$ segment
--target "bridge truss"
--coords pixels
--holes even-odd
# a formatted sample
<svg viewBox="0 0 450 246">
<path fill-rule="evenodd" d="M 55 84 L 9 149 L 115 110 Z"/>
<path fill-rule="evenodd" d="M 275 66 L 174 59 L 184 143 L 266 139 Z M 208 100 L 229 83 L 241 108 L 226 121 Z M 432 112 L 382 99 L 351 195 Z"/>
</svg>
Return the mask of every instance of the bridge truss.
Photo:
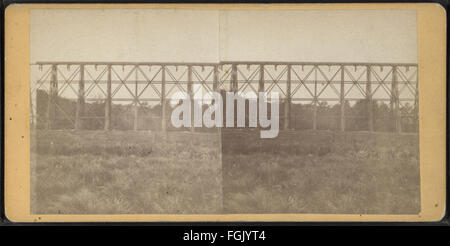
<svg viewBox="0 0 450 246">
<path fill-rule="evenodd" d="M 243 93 L 252 92 L 278 92 L 282 99 L 283 115 L 279 116 L 284 119 L 283 129 L 291 129 L 291 106 L 296 103 L 308 104 L 312 106 L 312 129 L 317 130 L 317 110 L 319 103 L 324 102 L 331 104 L 340 105 L 340 112 L 337 116 L 340 130 L 346 131 L 346 103 L 364 100 L 367 105 L 367 129 L 374 132 L 374 120 L 373 103 L 386 102 L 390 106 L 392 123 L 396 132 L 402 132 L 402 120 L 407 118 L 418 119 L 418 64 L 366 63 L 265 62 L 238 61 L 238 62 L 204 63 L 166 63 L 144 62 L 38 62 L 31 65 L 32 126 L 36 126 L 37 119 L 36 108 L 36 95 L 38 90 L 46 91 L 48 98 L 45 120 L 47 129 L 54 129 L 56 119 L 63 118 L 69 122 L 72 128 L 82 129 L 84 119 L 93 118 L 101 121 L 105 130 L 112 130 L 112 103 L 133 105 L 133 129 L 138 131 L 139 107 L 150 104 L 161 104 L 161 130 L 167 130 L 167 102 L 175 92 L 196 93 L 193 88 L 202 88 L 203 92 L 219 91 L 223 90 Z M 105 114 L 92 116 L 85 115 L 86 102 L 103 102 Z M 58 103 L 60 97 L 76 101 L 76 113 L 65 112 Z M 404 107 L 413 107 L 415 113 L 410 114 L 401 113 Z"/>
</svg>

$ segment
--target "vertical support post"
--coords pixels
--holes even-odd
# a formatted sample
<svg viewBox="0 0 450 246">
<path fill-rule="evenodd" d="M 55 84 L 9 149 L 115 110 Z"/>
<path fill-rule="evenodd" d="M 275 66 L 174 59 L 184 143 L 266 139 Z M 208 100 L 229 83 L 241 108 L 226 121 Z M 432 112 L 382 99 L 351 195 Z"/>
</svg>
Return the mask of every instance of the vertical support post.
<svg viewBox="0 0 450 246">
<path fill-rule="evenodd" d="M 104 130 L 111 130 L 111 109 L 112 105 L 111 84 L 111 65 L 107 65 L 107 95 L 105 103 L 105 117 Z"/>
<path fill-rule="evenodd" d="M 395 132 L 401 132 L 401 120 L 399 106 L 398 84 L 397 77 L 397 66 L 393 66 L 392 74 L 391 93 L 391 105 L 392 115 L 394 126 Z"/>
<path fill-rule="evenodd" d="M 264 84 L 264 66 L 265 65 L 261 64 L 259 70 L 259 79 L 258 92 L 263 92 L 265 91 Z"/>
<path fill-rule="evenodd" d="M 417 73 L 416 85 L 415 89 L 414 102 L 415 113 L 414 118 L 416 122 L 415 124 L 416 124 L 415 130 L 418 134 L 419 130 L 419 96 L 418 94 L 419 90 L 419 86 L 418 75 Z"/>
<path fill-rule="evenodd" d="M 291 113 L 291 65 L 289 64 L 287 65 L 287 69 L 286 92 L 285 108 L 284 113 L 284 128 L 286 131 L 289 127 L 290 129 Z"/>
<path fill-rule="evenodd" d="M 194 124 L 194 110 L 195 106 L 194 103 L 196 103 L 194 99 L 193 87 L 192 76 L 192 66 L 190 65 L 188 65 L 188 82 L 187 86 L 188 94 L 190 98 L 191 104 L 191 124 L 190 131 L 193 132 L 195 131 Z"/>
<path fill-rule="evenodd" d="M 166 81 L 165 77 L 166 71 L 165 73 L 166 67 L 165 65 L 162 65 L 161 70 L 161 128 L 164 133 L 167 129 L 166 122 Z"/>
<path fill-rule="evenodd" d="M 345 68 L 343 64 L 341 67 L 341 71 L 340 90 L 340 129 L 341 131 L 345 131 Z"/>
<path fill-rule="evenodd" d="M 317 94 L 317 67 L 315 66 L 313 67 L 315 75 L 314 80 L 314 91 L 313 108 L 313 130 L 317 130 L 317 110 L 318 104 L 317 106 L 318 101 Z"/>
<path fill-rule="evenodd" d="M 213 70 L 214 68 L 213 73 L 213 91 L 216 92 L 218 88 L 216 87 L 218 87 L 219 75 L 218 69 L 218 65 L 214 65 Z"/>
<path fill-rule="evenodd" d="M 371 79 L 371 68 L 369 64 L 366 69 L 367 76 L 366 87 L 367 112 L 368 128 L 369 132 L 373 132 L 374 128 L 373 121 L 373 102 L 372 98 Z"/>
<path fill-rule="evenodd" d="M 56 108 L 58 93 L 57 69 L 57 64 L 53 64 L 51 68 L 51 73 L 50 88 L 47 109 L 47 129 L 53 129 L 55 125 L 56 112 Z"/>
<path fill-rule="evenodd" d="M 396 78 L 395 71 L 395 66 L 393 66 L 392 69 L 392 73 L 391 90 L 390 103 L 390 107 L 391 113 L 390 111 L 391 122 L 393 127 L 393 131 L 396 131 L 396 127 L 395 106 L 395 82 Z"/>
<path fill-rule="evenodd" d="M 259 80 L 258 87 L 257 104 L 257 113 L 260 120 L 261 118 L 259 108 L 260 99 L 259 94 L 260 93 L 265 92 L 264 77 L 264 66 L 265 65 L 261 64 L 259 66 Z"/>
<path fill-rule="evenodd" d="M 85 91 L 84 70 L 84 64 L 80 64 L 79 71 L 79 80 L 78 97 L 76 110 L 75 127 L 76 130 L 79 130 L 83 128 L 83 120 L 85 108 Z"/>
<path fill-rule="evenodd" d="M 218 65 L 214 65 L 213 70 L 213 91 L 215 92 L 219 91 L 218 90 L 219 74 Z M 221 128 L 219 127 L 217 127 L 218 132 L 220 133 Z M 217 117 L 216 115 L 213 117 Z M 218 102 L 213 102 L 216 103 Z"/>
<path fill-rule="evenodd" d="M 237 75 L 237 66 L 236 64 L 232 64 L 231 82 L 230 85 L 230 91 L 235 92 L 237 92 L 238 88 Z"/>
<path fill-rule="evenodd" d="M 401 133 L 402 131 L 402 114 L 400 106 L 400 98 L 398 82 L 397 75 L 397 71 L 396 74 L 396 84 L 395 88 L 396 92 L 396 112 L 397 110 L 396 119 L 397 124 L 396 128 L 398 133 Z M 397 67 L 396 71 L 398 69 Z"/>
<path fill-rule="evenodd" d="M 138 110 L 139 106 L 137 105 L 139 105 L 137 101 L 136 101 L 133 108 L 134 113 L 133 128 L 134 131 L 138 131 Z"/>
<path fill-rule="evenodd" d="M 133 129 L 134 131 L 138 131 L 138 119 L 139 121 L 138 112 L 139 106 L 138 89 L 138 65 L 136 65 L 135 68 L 135 91 L 134 98 L 135 96 L 134 103 L 134 114 Z"/>
</svg>

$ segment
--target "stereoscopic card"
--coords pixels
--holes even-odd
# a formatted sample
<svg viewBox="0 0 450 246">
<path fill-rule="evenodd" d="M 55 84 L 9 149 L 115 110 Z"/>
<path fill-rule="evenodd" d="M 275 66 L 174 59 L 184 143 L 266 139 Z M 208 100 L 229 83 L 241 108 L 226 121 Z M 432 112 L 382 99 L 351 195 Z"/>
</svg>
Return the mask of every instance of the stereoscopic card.
<svg viewBox="0 0 450 246">
<path fill-rule="evenodd" d="M 197 222 L 252 221 L 260 222 L 289 221 L 438 221 L 444 216 L 446 204 L 446 12 L 439 4 L 418 4 L 208 4 L 24 4 L 7 6 L 5 17 L 5 199 L 6 218 L 15 222 Z"/>
</svg>

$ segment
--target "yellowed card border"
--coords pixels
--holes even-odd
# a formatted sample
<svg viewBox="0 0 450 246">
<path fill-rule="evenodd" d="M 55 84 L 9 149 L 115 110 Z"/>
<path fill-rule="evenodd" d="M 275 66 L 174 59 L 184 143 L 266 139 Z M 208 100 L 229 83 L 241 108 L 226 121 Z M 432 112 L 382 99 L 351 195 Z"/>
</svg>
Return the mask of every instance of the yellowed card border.
<svg viewBox="0 0 450 246">
<path fill-rule="evenodd" d="M 7 7 L 5 15 L 5 158 L 5 211 L 8 219 L 17 222 L 92 222 L 194 221 L 346 221 L 438 221 L 444 216 L 446 203 L 446 98 L 446 13 L 444 8 L 438 4 L 430 3 L 420 3 L 418 4 L 15 4 Z M 30 55 L 29 34 L 29 9 L 100 9 L 98 8 L 115 9 L 145 8 L 162 9 L 194 9 L 295 10 L 416 10 L 418 23 L 418 58 L 420 150 L 421 212 L 415 215 L 315 214 L 232 214 L 210 215 L 131 214 L 99 215 L 48 215 L 30 214 L 30 82 L 30 74 L 29 59 Z"/>
</svg>

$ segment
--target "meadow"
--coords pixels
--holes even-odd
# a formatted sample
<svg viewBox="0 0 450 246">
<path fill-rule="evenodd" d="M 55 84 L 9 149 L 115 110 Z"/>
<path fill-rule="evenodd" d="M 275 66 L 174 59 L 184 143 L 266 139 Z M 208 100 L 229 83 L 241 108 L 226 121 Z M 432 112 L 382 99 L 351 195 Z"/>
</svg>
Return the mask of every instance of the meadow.
<svg viewBox="0 0 450 246">
<path fill-rule="evenodd" d="M 133 213 L 218 213 L 222 210 L 220 146 L 220 134 L 210 134 L 170 133 L 166 136 L 149 132 L 117 131 L 106 132 L 100 131 L 38 131 L 33 133 L 31 172 L 31 212 L 39 214 L 100 214 Z"/>
<path fill-rule="evenodd" d="M 222 130 L 223 213 L 337 213 L 360 214 L 417 214 L 420 210 L 420 187 L 418 137 L 416 134 L 403 134 L 356 132 L 345 133 L 329 131 L 281 131 L 278 138 L 258 140 L 259 131 L 237 130 Z"/>
<path fill-rule="evenodd" d="M 168 132 L 164 135 L 158 132 L 140 131 L 53 131 L 39 130 L 32 132 L 31 189 L 31 212 L 38 214 L 79 214 L 162 213 L 193 214 L 238 213 L 348 213 L 365 214 L 370 213 L 417 214 L 420 210 L 420 189 L 418 139 L 417 134 L 406 134 L 351 132 L 345 133 L 329 131 L 281 131 L 276 139 L 259 139 L 259 130 L 224 129 L 219 133 Z"/>
</svg>

